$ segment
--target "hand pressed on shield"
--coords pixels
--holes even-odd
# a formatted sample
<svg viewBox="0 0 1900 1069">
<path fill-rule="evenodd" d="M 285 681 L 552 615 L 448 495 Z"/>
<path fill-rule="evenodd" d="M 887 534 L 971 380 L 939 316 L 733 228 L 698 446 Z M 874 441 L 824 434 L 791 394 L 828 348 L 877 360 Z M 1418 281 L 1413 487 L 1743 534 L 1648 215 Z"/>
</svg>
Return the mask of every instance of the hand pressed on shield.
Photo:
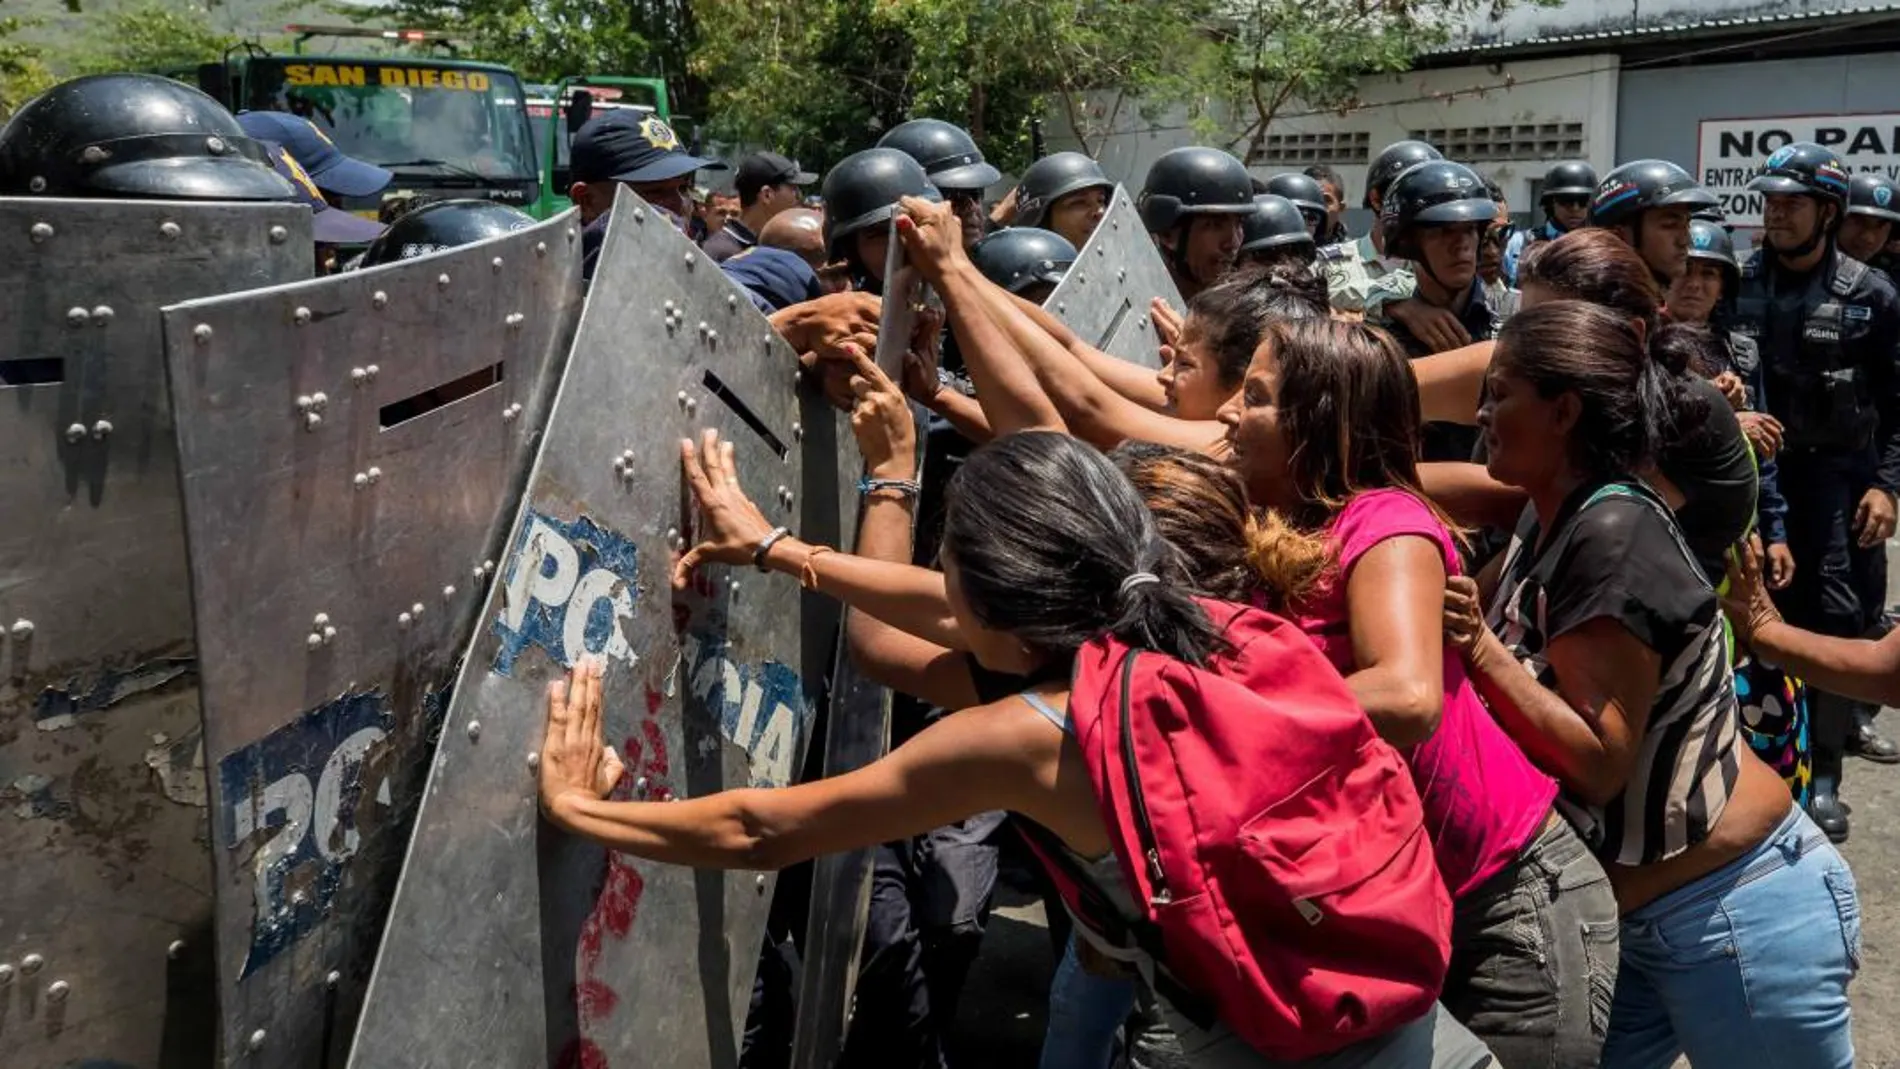
<svg viewBox="0 0 1900 1069">
<path fill-rule="evenodd" d="M 605 745 L 602 723 L 602 664 L 594 657 L 583 657 L 565 678 L 548 684 L 546 730 L 538 761 L 540 799 L 543 810 L 558 823 L 562 796 L 574 795 L 600 800 L 611 792 L 623 774 L 623 763 L 612 747 Z"/>
<path fill-rule="evenodd" d="M 770 321 L 775 331 L 799 353 L 823 352 L 846 338 L 862 334 L 875 335 L 881 316 L 881 300 L 873 295 L 854 291 L 831 294 L 791 306 L 771 315 Z"/>
<path fill-rule="evenodd" d="M 899 202 L 904 213 L 897 219 L 897 230 L 908 260 L 927 282 L 940 283 L 946 273 L 970 262 L 964 250 L 961 223 L 949 203 L 935 203 L 914 197 L 905 197 Z"/>
<path fill-rule="evenodd" d="M 855 354 L 849 384 L 855 399 L 851 412 L 852 427 L 869 475 L 876 478 L 912 479 L 916 473 L 915 457 L 916 429 L 911 410 L 903 392 L 867 355 L 860 351 Z"/>
<path fill-rule="evenodd" d="M 702 448 L 696 451 L 692 441 L 683 439 L 680 444 L 683 474 L 694 495 L 701 520 L 702 540 L 681 557 L 674 567 L 673 580 L 675 588 L 686 588 L 693 569 L 701 563 L 751 564 L 760 542 L 775 528 L 741 489 L 731 442 L 722 442 L 716 430 L 703 431 Z"/>
<path fill-rule="evenodd" d="M 1177 344 L 1184 322 L 1184 317 L 1163 298 L 1158 296 L 1151 299 L 1150 306 L 1150 315 L 1162 345 L 1173 346 Z"/>
</svg>

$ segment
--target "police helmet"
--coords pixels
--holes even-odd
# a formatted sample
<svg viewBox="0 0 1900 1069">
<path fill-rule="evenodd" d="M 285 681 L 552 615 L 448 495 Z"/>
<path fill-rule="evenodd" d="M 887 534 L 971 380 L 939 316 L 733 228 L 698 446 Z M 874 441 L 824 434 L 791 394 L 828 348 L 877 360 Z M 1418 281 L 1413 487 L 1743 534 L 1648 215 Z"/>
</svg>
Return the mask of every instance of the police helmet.
<svg viewBox="0 0 1900 1069">
<path fill-rule="evenodd" d="M 1310 224 L 1295 202 L 1281 195 L 1268 193 L 1255 195 L 1253 211 L 1243 219 L 1243 242 L 1239 251 L 1242 256 L 1249 254 L 1302 243 L 1310 249 L 1316 247 Z"/>
<path fill-rule="evenodd" d="M 1398 257 L 1418 260 L 1414 231 L 1419 228 L 1472 223 L 1490 224 L 1497 218 L 1497 205 L 1488 192 L 1482 179 L 1468 167 L 1442 159 L 1415 164 L 1394 178 L 1384 191 L 1381 221 L 1387 250 Z"/>
<path fill-rule="evenodd" d="M 1589 164 L 1580 162 L 1558 163 L 1547 170 L 1540 193 L 1540 202 L 1546 205 L 1556 197 L 1580 197 L 1588 199 L 1594 194 L 1597 183 L 1596 173 Z"/>
<path fill-rule="evenodd" d="M 970 252 L 973 263 L 986 278 L 1012 293 L 1018 293 L 1038 283 L 1058 284 L 1079 254 L 1070 242 L 1054 232 L 1034 227 L 1011 227 L 993 233 L 978 241 Z"/>
<path fill-rule="evenodd" d="M 1169 233 L 1196 214 L 1246 215 L 1253 211 L 1253 183 L 1241 161 L 1219 149 L 1198 146 L 1172 149 L 1152 163 L 1136 205 L 1149 233 Z"/>
<path fill-rule="evenodd" d="M 1692 217 L 1690 224 L 1690 245 L 1688 253 L 1689 258 L 1716 262 L 1729 277 L 1730 291 L 1739 275 L 1740 266 L 1735 253 L 1732 236 L 1723 225 Z"/>
<path fill-rule="evenodd" d="M 1068 194 L 1091 188 L 1102 188 L 1111 193 L 1115 184 L 1105 174 L 1095 160 L 1080 152 L 1058 152 L 1035 161 L 1023 173 L 1016 191 L 1016 219 L 1019 226 L 1032 228 L 1042 226 L 1048 211 L 1058 199 Z"/>
<path fill-rule="evenodd" d="M 1793 142 L 1775 150 L 1765 162 L 1761 171 L 1746 187 L 1749 191 L 1767 194 L 1793 194 L 1819 197 L 1845 208 L 1849 190 L 1849 176 L 1838 155 L 1829 149 L 1811 142 Z"/>
<path fill-rule="evenodd" d="M 1389 145 L 1376 155 L 1368 168 L 1367 181 L 1361 207 L 1374 209 L 1373 197 L 1375 192 L 1383 198 L 1385 190 L 1400 173 L 1417 164 L 1444 159 L 1443 154 L 1427 143 L 1415 140 L 1402 140 Z"/>
<path fill-rule="evenodd" d="M 1326 218 L 1326 200 L 1323 188 L 1317 180 L 1299 172 L 1290 172 L 1273 176 L 1266 182 L 1265 192 L 1289 200 L 1312 225 Z"/>
<path fill-rule="evenodd" d="M 941 191 L 979 191 L 999 181 L 1002 176 L 996 168 L 987 163 L 971 135 L 960 127 L 942 120 L 925 118 L 907 121 L 891 129 L 877 142 L 877 147 L 897 150 L 909 156 L 923 167 L 931 182 Z"/>
<path fill-rule="evenodd" d="M 1880 175 L 1862 173 L 1853 175 L 1850 181 L 1846 210 L 1849 215 L 1865 215 L 1894 222 L 1900 223 L 1900 187 L 1892 180 Z"/>
<path fill-rule="evenodd" d="M 1591 201 L 1589 219 L 1590 225 L 1608 227 L 1631 222 L 1642 213 L 1655 208 L 1681 206 L 1693 209 L 1719 206 L 1717 199 L 1688 173 L 1674 163 L 1655 159 L 1645 159 L 1622 164 L 1615 168 L 1598 184 Z"/>
<path fill-rule="evenodd" d="M 359 266 L 370 267 L 414 258 L 496 237 L 535 225 L 532 217 L 516 209 L 485 200 L 456 199 L 430 203 L 411 211 L 392 223 L 384 234 L 369 246 Z"/>
<path fill-rule="evenodd" d="M 919 162 L 902 151 L 884 146 L 854 153 L 835 165 L 826 175 L 821 189 L 825 206 L 825 242 L 828 257 L 834 261 L 845 256 L 844 240 L 860 231 L 889 220 L 897 213 L 899 199 L 908 195 L 939 203 L 943 198 Z"/>
<path fill-rule="evenodd" d="M 296 199 L 296 189 L 272 169 L 263 144 L 247 136 L 234 117 L 210 96 L 174 80 L 149 74 L 116 73 L 81 77 L 58 84 L 24 104 L 0 131 L 0 195 L 26 195 L 232 201 L 280 201 Z"/>
</svg>

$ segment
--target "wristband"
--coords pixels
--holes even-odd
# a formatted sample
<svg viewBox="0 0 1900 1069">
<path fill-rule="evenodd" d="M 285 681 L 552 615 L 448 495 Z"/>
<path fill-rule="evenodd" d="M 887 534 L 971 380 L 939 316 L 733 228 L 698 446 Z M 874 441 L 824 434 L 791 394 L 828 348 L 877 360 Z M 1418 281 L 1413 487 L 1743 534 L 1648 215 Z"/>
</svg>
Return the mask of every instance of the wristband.
<svg viewBox="0 0 1900 1069">
<path fill-rule="evenodd" d="M 921 492 L 920 482 L 913 479 L 891 479 L 866 477 L 859 480 L 858 489 L 861 496 L 883 490 L 897 491 L 901 496 L 915 499 Z"/>
<path fill-rule="evenodd" d="M 753 563 L 756 569 L 761 572 L 770 572 L 765 562 L 766 555 L 773 546 L 781 540 L 789 536 L 790 532 L 786 527 L 781 526 L 775 528 L 761 539 L 753 554 Z"/>
</svg>

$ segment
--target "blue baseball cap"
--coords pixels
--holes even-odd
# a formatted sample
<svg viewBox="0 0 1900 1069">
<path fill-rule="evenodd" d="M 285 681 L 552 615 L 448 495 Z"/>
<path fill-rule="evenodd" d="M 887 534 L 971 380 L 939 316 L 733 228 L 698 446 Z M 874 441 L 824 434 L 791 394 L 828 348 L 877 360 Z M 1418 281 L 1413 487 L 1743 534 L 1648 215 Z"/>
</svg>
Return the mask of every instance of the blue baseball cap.
<svg viewBox="0 0 1900 1069">
<path fill-rule="evenodd" d="M 727 165 L 717 160 L 700 158 L 684 152 L 672 128 L 655 114 L 635 109 L 619 108 L 598 112 L 576 132 L 570 146 L 570 166 L 573 179 L 582 182 L 655 182 L 678 178 L 701 169 L 725 169 Z"/>
<path fill-rule="evenodd" d="M 319 127 L 299 116 L 277 111 L 248 111 L 237 115 L 238 122 L 250 137 L 283 146 L 319 189 L 341 196 L 366 197 L 380 192 L 394 180 L 392 172 L 344 154 Z"/>
<path fill-rule="evenodd" d="M 313 239 L 317 244 L 351 245 L 366 245 L 381 236 L 388 227 L 382 224 L 330 206 L 323 198 L 318 187 L 285 146 L 272 142 L 263 142 L 273 169 L 295 187 L 299 199 L 313 209 L 312 231 Z"/>
</svg>

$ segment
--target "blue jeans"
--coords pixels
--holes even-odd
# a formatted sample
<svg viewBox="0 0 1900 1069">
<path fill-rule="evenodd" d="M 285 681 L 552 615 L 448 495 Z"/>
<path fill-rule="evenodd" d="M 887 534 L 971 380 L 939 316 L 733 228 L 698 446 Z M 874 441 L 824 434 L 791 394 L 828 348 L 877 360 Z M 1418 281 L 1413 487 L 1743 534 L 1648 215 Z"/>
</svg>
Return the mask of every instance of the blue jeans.
<svg viewBox="0 0 1900 1069">
<path fill-rule="evenodd" d="M 1136 992 L 1134 977 L 1097 976 L 1082 968 L 1073 935 L 1052 980 L 1048 1006 L 1047 1028 L 1039 1062 L 1040 1069 L 1106 1069 L 1110 1064 L 1117 1036 L 1134 1007 Z"/>
<path fill-rule="evenodd" d="M 1847 986 L 1860 966 L 1860 915 L 1854 879 L 1844 860 L 1800 808 L 1794 806 L 1782 824 L 1746 856 L 1624 916 L 1621 933 L 1621 964 L 1602 1064 L 1605 1069 L 1667 1069 L 1681 1053 L 1697 1066 L 1758 1066 L 1770 1054 L 1777 1069 L 1851 1069 L 1854 1063 Z"/>
</svg>

